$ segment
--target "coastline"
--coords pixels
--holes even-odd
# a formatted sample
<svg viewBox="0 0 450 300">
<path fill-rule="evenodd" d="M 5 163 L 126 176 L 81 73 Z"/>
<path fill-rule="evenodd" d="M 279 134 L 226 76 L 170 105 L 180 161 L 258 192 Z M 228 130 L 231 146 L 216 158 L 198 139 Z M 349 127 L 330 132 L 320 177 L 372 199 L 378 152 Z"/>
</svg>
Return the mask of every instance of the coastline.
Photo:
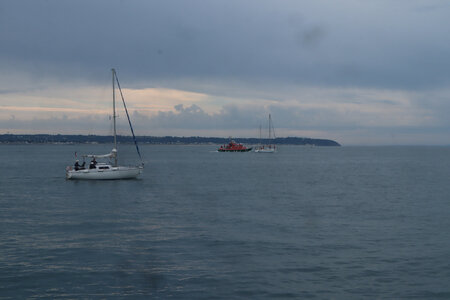
<svg viewBox="0 0 450 300">
<path fill-rule="evenodd" d="M 63 135 L 59 134 L 55 135 L 47 134 L 0 134 L 0 144 L 102 144 L 111 143 L 111 136 L 89 135 Z M 136 136 L 137 142 L 141 144 L 182 145 L 205 145 L 212 144 L 217 145 L 224 144 L 229 142 L 229 138 L 211 137 L 188 137 L 166 136 L 162 137 L 152 136 Z M 271 143 L 279 145 L 293 145 L 316 146 L 341 146 L 338 142 L 327 139 L 319 139 L 299 137 L 285 137 L 271 140 L 254 138 L 234 138 L 238 141 L 245 144 Z M 124 144 L 133 143 L 132 136 L 117 136 L 118 142 Z"/>
</svg>

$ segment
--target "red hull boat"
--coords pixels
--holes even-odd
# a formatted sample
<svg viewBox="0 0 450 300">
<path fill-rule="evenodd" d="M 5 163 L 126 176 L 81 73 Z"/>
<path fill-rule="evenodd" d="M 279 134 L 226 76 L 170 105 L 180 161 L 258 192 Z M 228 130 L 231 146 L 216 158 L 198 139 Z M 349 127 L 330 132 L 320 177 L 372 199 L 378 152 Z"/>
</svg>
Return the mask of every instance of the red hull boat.
<svg viewBox="0 0 450 300">
<path fill-rule="evenodd" d="M 234 142 L 236 141 L 231 140 L 229 144 L 221 146 L 218 150 L 220 152 L 248 152 L 252 150 L 251 146 L 249 149 L 241 144 Z"/>
</svg>

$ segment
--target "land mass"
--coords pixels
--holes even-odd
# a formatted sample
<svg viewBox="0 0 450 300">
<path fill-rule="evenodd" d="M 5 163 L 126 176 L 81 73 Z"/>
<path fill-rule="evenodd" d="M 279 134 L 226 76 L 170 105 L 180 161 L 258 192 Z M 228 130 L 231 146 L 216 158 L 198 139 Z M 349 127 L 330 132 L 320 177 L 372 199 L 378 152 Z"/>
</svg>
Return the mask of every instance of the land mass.
<svg viewBox="0 0 450 300">
<path fill-rule="evenodd" d="M 112 136 L 90 135 L 63 135 L 59 134 L 55 135 L 45 134 L 4 134 L 0 136 L 0 143 L 5 144 L 24 144 L 31 143 L 35 144 L 56 143 L 112 143 Z M 197 137 L 199 136 L 187 137 L 165 136 L 164 137 L 148 136 L 136 136 L 137 142 L 143 144 L 225 144 L 229 142 L 229 138 L 211 137 Z M 323 146 L 341 146 L 335 141 L 327 139 L 318 139 L 298 137 L 284 137 L 282 138 L 276 138 L 272 140 L 252 138 L 236 138 L 235 140 L 240 143 L 247 144 L 270 143 L 282 145 L 300 145 Z M 122 136 L 118 135 L 117 139 L 119 143 L 133 143 L 133 138 L 130 136 Z"/>
</svg>

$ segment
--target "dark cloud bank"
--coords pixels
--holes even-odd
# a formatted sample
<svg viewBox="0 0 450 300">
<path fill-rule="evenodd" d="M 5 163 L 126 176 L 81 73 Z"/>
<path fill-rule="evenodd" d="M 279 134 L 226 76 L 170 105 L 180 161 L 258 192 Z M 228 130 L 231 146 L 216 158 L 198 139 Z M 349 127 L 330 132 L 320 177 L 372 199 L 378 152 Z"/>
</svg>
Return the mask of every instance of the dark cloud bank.
<svg viewBox="0 0 450 300">
<path fill-rule="evenodd" d="M 0 3 L 0 59 L 5 68 L 20 69 L 60 80 L 74 81 L 82 79 L 88 81 L 102 79 L 105 71 L 114 66 L 120 69 L 125 79 L 135 84 L 183 85 L 183 80 L 224 82 L 243 81 L 254 86 L 270 82 L 306 85 L 363 86 L 413 89 L 434 86 L 448 83 L 450 62 L 448 58 L 450 48 L 445 29 L 449 24 L 448 18 L 444 19 L 446 7 L 428 6 L 428 10 L 420 11 L 418 5 L 410 1 L 380 1 L 375 4 L 367 3 L 357 6 L 347 1 L 336 2 L 326 1 L 200 1 L 8 1 Z"/>
</svg>

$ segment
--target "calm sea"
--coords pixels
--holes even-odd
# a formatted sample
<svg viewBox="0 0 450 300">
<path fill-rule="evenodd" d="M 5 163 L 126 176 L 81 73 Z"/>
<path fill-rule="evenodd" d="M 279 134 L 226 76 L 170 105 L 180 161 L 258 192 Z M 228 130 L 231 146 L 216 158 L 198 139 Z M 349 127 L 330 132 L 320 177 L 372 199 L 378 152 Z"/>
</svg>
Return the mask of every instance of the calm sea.
<svg viewBox="0 0 450 300">
<path fill-rule="evenodd" d="M 429 299 L 450 299 L 450 147 L 281 147 L 277 154 L 237 153 L 218 153 L 215 146 L 141 146 L 146 163 L 145 172 L 140 180 L 114 181 L 65 181 L 65 166 L 74 163 L 74 152 L 108 153 L 110 145 L 0 145 L 0 299 L 45 298 L 164 299 L 168 298 L 189 299 Z M 121 146 L 120 154 L 134 154 L 131 146 Z"/>
</svg>

